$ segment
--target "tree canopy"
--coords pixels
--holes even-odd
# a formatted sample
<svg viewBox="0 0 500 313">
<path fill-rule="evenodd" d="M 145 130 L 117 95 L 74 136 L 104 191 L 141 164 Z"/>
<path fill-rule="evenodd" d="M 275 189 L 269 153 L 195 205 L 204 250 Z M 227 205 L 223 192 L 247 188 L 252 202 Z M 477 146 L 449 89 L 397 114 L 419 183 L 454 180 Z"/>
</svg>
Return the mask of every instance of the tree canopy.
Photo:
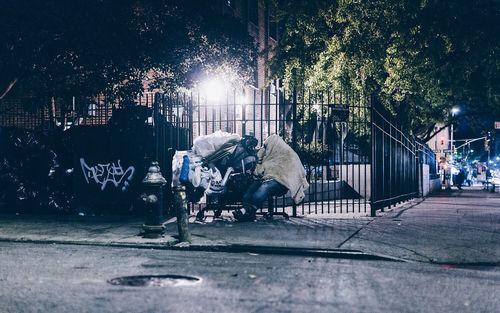
<svg viewBox="0 0 500 313">
<path fill-rule="evenodd" d="M 146 0 L 77 0 L 73 1 L 55 0 L 38 1 L 20 0 L 7 0 L 2 2 L 0 13 L 0 27 L 3 36 L 0 45 L 0 98 L 8 94 L 12 86 L 19 85 L 32 94 L 59 97 L 83 95 L 87 96 L 102 93 L 112 94 L 117 97 L 130 97 L 143 91 L 143 84 L 146 80 L 150 86 L 171 89 L 181 86 L 185 87 L 211 71 L 229 69 L 237 72 L 243 81 L 250 79 L 253 59 L 253 45 L 244 26 L 239 20 L 223 13 L 213 2 L 198 0 L 187 1 L 177 0 L 162 1 Z"/>
<path fill-rule="evenodd" d="M 308 1 L 275 1 L 278 20 L 284 29 L 270 64 L 272 75 L 286 78 L 286 83 L 316 88 L 339 87 L 352 89 L 362 93 L 374 94 L 405 125 L 422 138 L 431 136 L 436 122 L 448 122 L 450 109 L 455 106 L 461 106 L 468 124 L 479 128 L 492 127 L 495 116 L 500 117 L 500 69 L 498 24 L 500 9 L 499 2 L 494 0 L 462 0 L 454 1 L 422 0 L 418 1 L 408 0 L 399 1 L 381 0 L 368 1 L 350 0 L 328 1 L 324 0 Z"/>
</svg>

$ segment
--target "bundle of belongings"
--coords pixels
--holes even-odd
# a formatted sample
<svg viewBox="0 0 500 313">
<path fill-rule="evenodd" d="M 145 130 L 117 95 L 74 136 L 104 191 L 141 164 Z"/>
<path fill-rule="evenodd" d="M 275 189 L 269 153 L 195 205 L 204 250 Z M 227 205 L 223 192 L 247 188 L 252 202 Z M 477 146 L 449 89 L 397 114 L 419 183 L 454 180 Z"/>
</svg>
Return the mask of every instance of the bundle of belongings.
<svg viewBox="0 0 500 313">
<path fill-rule="evenodd" d="M 304 167 L 295 151 L 278 135 L 270 135 L 264 142 L 257 154 L 258 162 L 254 172 L 255 181 L 250 186 L 244 195 L 242 208 L 233 213 L 234 217 L 240 221 L 247 221 L 255 219 L 255 214 L 269 196 L 280 196 L 288 192 L 290 196 L 296 204 L 300 203 L 305 197 L 305 191 L 309 186 L 306 177 Z"/>
<path fill-rule="evenodd" d="M 220 215 L 222 208 L 235 203 L 241 203 L 238 209 L 232 212 L 237 221 L 247 221 L 254 220 L 256 211 L 269 196 L 290 192 L 295 202 L 299 203 L 304 197 L 304 191 L 308 186 L 305 176 L 305 172 L 298 156 L 279 136 L 273 135 L 266 139 L 262 148 L 257 152 L 256 148 L 258 141 L 252 136 L 242 136 L 218 131 L 212 134 L 198 137 L 194 142 L 192 149 L 187 151 L 178 151 L 174 156 L 172 168 L 172 187 L 183 185 L 187 187 L 187 194 L 189 202 L 198 203 L 204 195 L 207 206 L 198 213 L 197 219 L 203 218 L 205 210 L 213 208 L 216 216 Z"/>
</svg>

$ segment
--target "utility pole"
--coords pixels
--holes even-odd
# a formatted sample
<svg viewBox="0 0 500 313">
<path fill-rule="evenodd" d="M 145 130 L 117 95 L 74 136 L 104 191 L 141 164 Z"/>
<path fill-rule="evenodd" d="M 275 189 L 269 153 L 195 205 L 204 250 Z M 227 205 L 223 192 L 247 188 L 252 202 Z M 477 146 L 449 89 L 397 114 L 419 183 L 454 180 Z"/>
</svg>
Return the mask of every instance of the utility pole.
<svg viewBox="0 0 500 313">
<path fill-rule="evenodd" d="M 454 133 L 454 124 L 453 120 L 455 115 L 456 114 L 461 110 L 457 107 L 455 107 L 451 109 L 452 118 L 451 120 L 451 124 L 450 145 L 450 163 L 449 161 L 450 167 L 450 175 L 449 182 L 451 187 L 453 184 L 453 175 L 451 169 L 453 163 L 454 147 L 453 149 L 454 141 L 454 137 L 453 139 Z"/>
<path fill-rule="evenodd" d="M 454 131 L 454 127 L 453 123 L 451 123 L 451 127 L 450 144 L 450 165 L 453 161 L 454 148 L 453 150 L 454 141 L 453 137 Z"/>
</svg>

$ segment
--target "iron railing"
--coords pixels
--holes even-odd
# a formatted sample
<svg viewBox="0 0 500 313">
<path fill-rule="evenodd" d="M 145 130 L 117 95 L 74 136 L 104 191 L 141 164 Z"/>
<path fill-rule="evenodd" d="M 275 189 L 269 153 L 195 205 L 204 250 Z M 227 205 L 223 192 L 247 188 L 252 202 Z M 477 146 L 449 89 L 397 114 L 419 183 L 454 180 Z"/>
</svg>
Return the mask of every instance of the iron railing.
<svg viewBox="0 0 500 313">
<path fill-rule="evenodd" d="M 294 216 L 313 214 L 350 213 L 375 215 L 376 211 L 418 196 L 418 182 L 422 175 L 419 168 L 421 164 L 429 164 L 431 171 L 435 170 L 435 155 L 430 149 L 405 133 L 390 114 L 368 96 L 333 89 L 315 90 L 305 88 L 290 90 L 274 85 L 264 89 L 248 89 L 234 90 L 213 96 L 196 91 L 185 93 L 147 93 L 136 99 L 134 105 L 149 109 L 147 123 L 152 126 L 152 148 L 148 157 L 158 160 L 167 177 L 170 170 L 172 150 L 185 150 L 190 148 L 195 138 L 220 130 L 241 135 L 254 135 L 261 144 L 270 134 L 279 134 L 297 152 L 303 163 L 310 186 L 302 203 L 296 206 L 286 195 L 273 200 L 275 209 Z M 108 123 L 115 111 L 133 105 L 102 96 L 64 99 L 41 99 L 42 105 L 35 106 L 29 111 L 23 103 L 35 103 L 34 99 L 0 103 L 0 126 L 6 126 L 35 129 L 51 127 L 70 128 L 76 126 L 102 125 Z"/>
<path fill-rule="evenodd" d="M 420 175 L 419 166 L 419 159 L 416 140 L 404 132 L 387 110 L 374 101 L 371 108 L 371 148 L 372 152 L 371 173 L 372 198 L 371 201 L 371 215 L 374 216 L 377 210 L 384 210 L 385 207 L 390 207 L 395 204 L 405 201 L 418 196 Z"/>
<path fill-rule="evenodd" d="M 200 92 L 194 92 L 190 94 L 191 101 L 170 103 L 171 96 L 162 96 L 162 106 L 167 107 L 173 112 L 181 112 L 183 123 L 188 123 L 191 134 L 190 144 L 198 136 L 210 134 L 218 130 L 243 135 L 254 135 L 261 144 L 270 134 L 279 134 L 297 152 L 303 163 L 310 186 L 306 193 L 305 201 L 296 206 L 287 196 L 274 199 L 274 206 L 277 210 L 293 215 L 341 213 L 367 213 L 370 208 L 370 106 L 370 98 L 335 90 L 312 91 L 305 89 L 289 91 L 272 86 L 264 90 L 254 90 L 238 93 L 234 90 L 215 97 L 210 97 Z"/>
</svg>

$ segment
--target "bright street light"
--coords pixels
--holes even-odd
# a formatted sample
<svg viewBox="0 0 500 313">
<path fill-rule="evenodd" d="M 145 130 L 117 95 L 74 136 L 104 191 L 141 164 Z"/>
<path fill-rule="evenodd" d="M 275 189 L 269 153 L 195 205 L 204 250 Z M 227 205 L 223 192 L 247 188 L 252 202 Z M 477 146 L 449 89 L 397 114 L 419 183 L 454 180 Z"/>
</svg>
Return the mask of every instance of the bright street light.
<svg viewBox="0 0 500 313">
<path fill-rule="evenodd" d="M 227 90 L 226 85 L 222 79 L 220 78 L 211 78 L 201 83 L 200 87 L 202 92 L 207 98 L 209 100 L 213 101 L 221 99 Z"/>
</svg>

